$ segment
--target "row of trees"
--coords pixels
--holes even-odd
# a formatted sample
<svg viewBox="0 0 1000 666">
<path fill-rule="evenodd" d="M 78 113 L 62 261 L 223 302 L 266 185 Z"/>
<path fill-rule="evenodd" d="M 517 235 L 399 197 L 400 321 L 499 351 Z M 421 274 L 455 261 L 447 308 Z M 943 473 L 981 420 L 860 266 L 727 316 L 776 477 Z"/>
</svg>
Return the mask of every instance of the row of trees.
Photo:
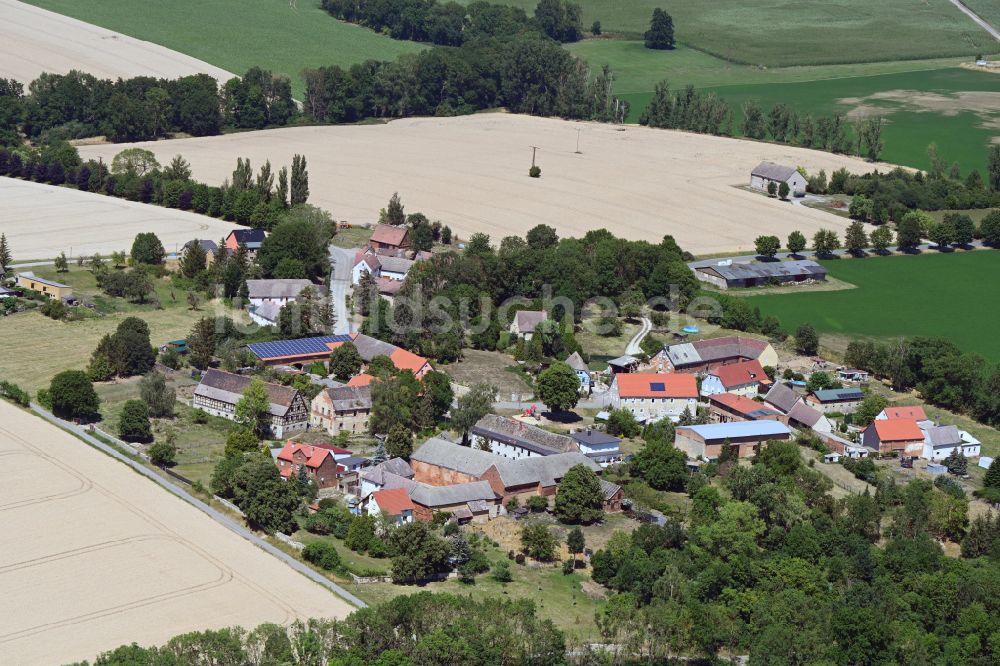
<svg viewBox="0 0 1000 666">
<path fill-rule="evenodd" d="M 66 74 L 44 73 L 30 83 L 26 95 L 21 83 L 0 78 L 0 145 L 20 145 L 19 131 L 33 139 L 44 138 L 72 139 L 100 135 L 117 142 L 153 140 L 178 132 L 199 136 L 219 134 L 224 128 L 253 129 L 288 124 L 298 112 L 292 99 L 290 80 L 259 68 L 252 68 L 239 78 L 233 78 L 220 88 L 216 80 L 204 73 L 171 80 L 143 76 L 112 81 L 74 70 Z"/>
<path fill-rule="evenodd" d="M 441 2 L 434 0 L 322 0 L 321 7 L 338 19 L 359 24 L 397 39 L 411 40 L 445 46 L 458 46 L 470 41 L 486 38 L 510 38 L 527 33 L 540 33 L 551 39 L 563 42 L 576 42 L 582 37 L 581 7 L 566 0 L 539 0 L 532 19 L 524 10 L 479 0 L 466 6 L 453 2 Z"/>
</svg>

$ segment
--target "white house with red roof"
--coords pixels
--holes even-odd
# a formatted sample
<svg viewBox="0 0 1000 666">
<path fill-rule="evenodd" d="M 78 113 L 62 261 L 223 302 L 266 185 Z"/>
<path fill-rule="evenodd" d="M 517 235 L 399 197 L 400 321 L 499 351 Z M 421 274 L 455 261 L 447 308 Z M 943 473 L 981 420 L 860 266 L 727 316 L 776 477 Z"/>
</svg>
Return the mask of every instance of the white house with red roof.
<svg viewBox="0 0 1000 666">
<path fill-rule="evenodd" d="M 394 517 L 397 525 L 413 522 L 417 507 L 411 499 L 406 488 L 399 487 L 395 488 L 378 490 L 370 494 L 366 508 L 366 512 L 372 516 L 384 514 Z"/>
<path fill-rule="evenodd" d="M 730 393 L 746 397 L 752 397 L 758 395 L 762 384 L 769 384 L 768 378 L 759 361 L 757 359 L 717 366 L 704 377 L 701 387 L 701 395 L 706 396 L 715 395 L 723 393 Z"/>
<path fill-rule="evenodd" d="M 617 373 L 614 377 L 610 390 L 611 396 L 611 403 L 614 409 L 628 409 L 639 421 L 655 421 L 665 417 L 677 421 L 686 408 L 691 415 L 696 414 L 698 395 L 697 380 L 694 374 L 680 373 L 661 374 L 655 373 Z"/>
</svg>

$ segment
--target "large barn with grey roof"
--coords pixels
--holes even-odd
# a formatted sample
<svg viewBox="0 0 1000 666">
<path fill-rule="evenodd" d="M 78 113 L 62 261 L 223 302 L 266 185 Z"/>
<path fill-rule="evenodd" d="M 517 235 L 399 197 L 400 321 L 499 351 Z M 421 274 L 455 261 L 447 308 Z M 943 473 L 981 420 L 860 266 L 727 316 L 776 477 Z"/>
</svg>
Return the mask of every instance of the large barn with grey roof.
<svg viewBox="0 0 1000 666">
<path fill-rule="evenodd" d="M 744 288 L 780 284 L 825 281 L 827 276 L 827 270 L 815 261 L 807 260 L 795 260 L 758 263 L 720 263 L 715 265 L 701 266 L 694 271 L 695 275 L 699 280 L 713 285 L 721 289 Z"/>
<path fill-rule="evenodd" d="M 806 193 L 807 181 L 795 167 L 764 161 L 760 163 L 752 170 L 750 184 L 753 188 L 766 191 L 769 183 L 774 182 L 778 187 L 782 183 L 786 183 L 789 187 L 790 193 L 795 196 L 802 196 Z"/>
</svg>

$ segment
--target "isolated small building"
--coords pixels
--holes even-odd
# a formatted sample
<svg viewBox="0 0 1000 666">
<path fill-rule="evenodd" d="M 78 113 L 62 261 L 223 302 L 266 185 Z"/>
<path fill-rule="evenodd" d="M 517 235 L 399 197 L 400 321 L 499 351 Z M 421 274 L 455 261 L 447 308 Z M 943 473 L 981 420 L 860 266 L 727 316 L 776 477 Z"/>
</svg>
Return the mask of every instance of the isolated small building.
<svg viewBox="0 0 1000 666">
<path fill-rule="evenodd" d="M 579 353 L 580 352 L 575 352 L 566 358 L 565 363 L 571 367 L 575 372 L 580 382 L 581 391 L 587 393 L 591 391 L 592 383 L 589 368 Z"/>
<path fill-rule="evenodd" d="M 616 409 L 628 409 L 639 421 L 653 421 L 663 418 L 668 418 L 676 421 L 686 409 L 692 415 L 696 413 L 698 396 L 697 381 L 695 375 L 683 373 L 664 374 L 642 373 L 623 373 L 615 375 L 610 389 L 612 406 Z"/>
<path fill-rule="evenodd" d="M 862 432 L 862 442 L 865 446 L 876 450 L 882 455 L 896 454 L 907 457 L 918 457 L 923 454 L 924 444 L 924 433 L 913 419 L 898 418 L 900 419 L 876 419 Z"/>
<path fill-rule="evenodd" d="M 755 447 L 766 445 L 768 441 L 782 441 L 791 439 L 791 430 L 784 424 L 778 421 L 764 420 L 684 426 L 677 427 L 675 433 L 675 446 L 686 453 L 687 457 L 714 460 L 720 456 L 724 445 L 735 447 L 738 457 L 746 457 L 755 455 Z"/>
<path fill-rule="evenodd" d="M 351 387 L 345 386 L 334 388 L 326 388 L 316 395 L 311 404 L 310 424 L 320 428 L 335 436 L 345 431 L 354 434 L 367 432 L 372 406 L 370 386 Z"/>
<path fill-rule="evenodd" d="M 699 280 L 713 285 L 721 289 L 745 288 L 812 281 L 826 281 L 827 270 L 815 261 L 807 260 L 793 260 L 758 263 L 743 263 L 721 262 L 714 265 L 698 267 L 693 273 Z"/>
<path fill-rule="evenodd" d="M 404 226 L 396 226 L 385 224 L 377 224 L 369 241 L 368 247 L 379 254 L 393 255 L 397 255 L 401 254 L 410 247 L 410 242 L 409 229 Z"/>
<path fill-rule="evenodd" d="M 621 462 L 623 457 L 620 448 L 620 439 L 608 433 L 590 428 L 577 430 L 569 435 L 575 441 L 580 452 L 604 467 Z"/>
<path fill-rule="evenodd" d="M 251 378 L 210 368 L 202 378 L 194 393 L 192 406 L 202 410 L 209 414 L 235 421 L 235 408 L 251 382 Z M 265 383 L 264 386 L 269 400 L 268 429 L 273 437 L 280 438 L 306 429 L 309 421 L 309 406 L 303 396 L 294 388 L 272 383 Z"/>
<path fill-rule="evenodd" d="M 515 313 L 513 320 L 509 328 L 511 334 L 527 340 L 531 339 L 537 326 L 543 321 L 548 320 L 548 313 L 544 311 L 533 311 L 523 310 Z"/>
<path fill-rule="evenodd" d="M 826 414 L 833 413 L 849 414 L 854 412 L 860 405 L 865 396 L 862 390 L 854 388 L 842 388 L 818 390 L 808 396 L 804 399 L 808 405 Z"/>
<path fill-rule="evenodd" d="M 731 393 L 748 397 L 756 396 L 760 391 L 762 383 L 769 385 L 769 380 L 759 361 L 755 359 L 752 360 L 718 366 L 703 379 L 701 386 L 701 395 L 706 396 L 723 393 Z"/>
<path fill-rule="evenodd" d="M 765 161 L 759 164 L 751 171 L 750 187 L 764 191 L 768 188 L 769 183 L 774 182 L 779 188 L 781 183 L 786 183 L 791 194 L 795 196 L 802 196 L 806 193 L 807 181 L 795 167 L 781 165 Z"/>
<path fill-rule="evenodd" d="M 57 299 L 61 300 L 71 297 L 73 293 L 72 287 L 49 279 L 37 276 L 32 272 L 22 272 L 16 274 L 16 285 L 21 288 L 40 293 L 51 299 Z"/>
<path fill-rule="evenodd" d="M 937 461 L 946 459 L 956 451 L 960 451 L 965 457 L 975 457 L 981 454 L 981 444 L 979 440 L 966 431 L 960 429 L 954 425 L 941 426 L 937 425 L 930 425 L 922 429 L 924 433 L 924 446 L 920 457 L 928 460 Z"/>
</svg>

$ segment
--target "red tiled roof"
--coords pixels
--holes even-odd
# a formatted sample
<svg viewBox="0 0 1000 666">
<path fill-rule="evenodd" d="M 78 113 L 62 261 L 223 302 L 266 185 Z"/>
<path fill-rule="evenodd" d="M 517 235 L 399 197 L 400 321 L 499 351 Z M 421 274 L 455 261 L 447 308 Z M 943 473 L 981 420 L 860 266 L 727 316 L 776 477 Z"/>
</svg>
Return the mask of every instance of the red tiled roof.
<svg viewBox="0 0 1000 666">
<path fill-rule="evenodd" d="M 740 395 L 730 393 L 713 394 L 709 398 L 711 402 L 717 403 L 741 414 L 746 415 L 759 410 L 768 410 L 777 415 L 777 412 L 764 403 L 761 403 Z"/>
<path fill-rule="evenodd" d="M 428 362 L 426 359 L 402 348 L 398 348 L 389 356 L 395 367 L 400 370 L 410 370 L 415 373 L 419 372 Z"/>
<path fill-rule="evenodd" d="M 371 384 L 375 377 L 367 373 L 362 373 L 353 377 L 348 381 L 347 386 L 352 387 L 367 386 Z"/>
<path fill-rule="evenodd" d="M 661 374 L 655 373 L 620 373 L 615 376 L 615 380 L 618 384 L 618 395 L 623 398 L 698 398 L 697 378 L 693 374 L 679 373 Z"/>
<path fill-rule="evenodd" d="M 914 419 L 889 419 L 887 420 L 877 420 L 873 422 L 874 427 L 880 441 L 885 442 L 914 441 L 923 439 L 923 433 Z"/>
<path fill-rule="evenodd" d="M 372 496 L 381 511 L 394 515 L 400 515 L 403 511 L 408 510 L 412 511 L 416 509 L 416 505 L 411 500 L 405 488 L 394 488 L 375 491 Z"/>
<path fill-rule="evenodd" d="M 294 456 L 297 452 L 301 452 L 307 459 L 305 463 L 307 467 L 313 468 L 317 468 L 323 463 L 327 456 L 333 456 L 334 452 L 326 448 L 304 444 L 301 444 L 289 441 L 277 455 L 278 459 L 290 462 L 294 462 Z"/>
<path fill-rule="evenodd" d="M 727 389 L 755 383 L 767 378 L 767 376 L 758 360 L 754 359 L 749 361 L 723 365 L 716 367 L 712 374 L 718 376 L 723 386 Z"/>
<path fill-rule="evenodd" d="M 396 246 L 401 246 L 405 241 L 408 229 L 402 226 L 399 227 L 385 224 L 378 224 L 375 228 L 371 237 L 372 242 Z"/>
<path fill-rule="evenodd" d="M 909 407 L 888 407 L 883 410 L 888 420 L 903 419 L 911 419 L 917 421 L 928 420 L 926 414 L 923 408 L 919 406 L 911 406 Z"/>
</svg>

